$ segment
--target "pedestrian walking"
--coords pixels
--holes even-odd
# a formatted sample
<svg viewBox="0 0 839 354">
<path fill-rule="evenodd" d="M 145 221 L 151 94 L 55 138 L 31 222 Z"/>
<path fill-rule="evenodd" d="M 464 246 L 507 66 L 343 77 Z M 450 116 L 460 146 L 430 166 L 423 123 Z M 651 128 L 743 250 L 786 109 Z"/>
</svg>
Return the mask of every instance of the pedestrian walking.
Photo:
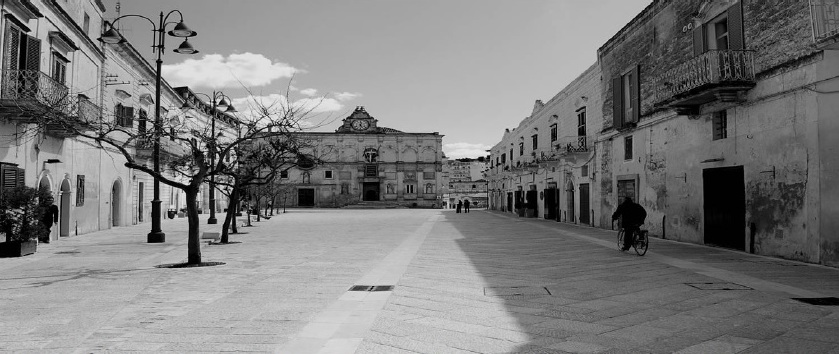
<svg viewBox="0 0 839 354">
<path fill-rule="evenodd" d="M 464 212 L 467 213 L 469 212 L 470 208 L 470 202 L 468 199 L 464 201 Z"/>
<path fill-rule="evenodd" d="M 463 204 L 463 201 L 461 200 L 459 200 L 457 205 L 456 208 L 456 213 L 461 213 L 462 208 Z"/>
</svg>

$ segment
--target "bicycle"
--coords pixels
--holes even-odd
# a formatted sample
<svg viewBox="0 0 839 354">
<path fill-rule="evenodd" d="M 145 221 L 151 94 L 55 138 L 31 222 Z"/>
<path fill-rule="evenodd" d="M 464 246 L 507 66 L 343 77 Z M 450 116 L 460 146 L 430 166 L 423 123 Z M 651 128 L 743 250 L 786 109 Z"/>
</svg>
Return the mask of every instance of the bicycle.
<svg viewBox="0 0 839 354">
<path fill-rule="evenodd" d="M 641 230 L 633 235 L 633 239 L 632 246 L 635 251 L 639 256 L 643 256 L 647 251 L 649 243 L 648 230 Z M 622 226 L 618 232 L 617 241 L 617 245 L 619 250 L 623 250 L 625 230 Z"/>
</svg>

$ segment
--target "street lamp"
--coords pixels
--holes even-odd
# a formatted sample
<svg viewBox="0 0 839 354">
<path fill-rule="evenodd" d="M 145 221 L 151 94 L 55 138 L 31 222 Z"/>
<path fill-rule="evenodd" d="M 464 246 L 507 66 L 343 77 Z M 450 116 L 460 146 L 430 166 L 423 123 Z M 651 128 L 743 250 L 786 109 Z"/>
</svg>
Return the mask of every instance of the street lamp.
<svg viewBox="0 0 839 354">
<path fill-rule="evenodd" d="M 178 10 L 173 10 L 165 15 L 162 11 L 159 16 L 159 21 L 157 25 L 150 18 L 140 15 L 123 15 L 106 24 L 110 28 L 97 39 L 105 44 L 117 44 L 127 42 L 114 26 L 119 20 L 129 17 L 137 17 L 149 20 L 155 33 L 153 37 L 153 51 L 157 53 L 156 66 L 155 117 L 155 136 L 152 155 L 154 171 L 156 175 L 160 173 L 160 137 L 162 126 L 160 113 L 162 56 L 165 49 L 165 27 L 170 24 L 175 24 L 172 30 L 167 33 L 171 36 L 184 38 L 184 40 L 174 52 L 181 54 L 195 54 L 199 52 L 190 45 L 187 38 L 196 36 L 197 32 L 191 30 L 184 24 L 182 13 Z M 151 231 L 147 236 L 147 243 L 158 243 L 165 242 L 165 234 L 161 229 L 160 179 L 155 175 L 153 185 L 152 216 L 152 226 Z M 181 19 L 177 23 L 168 21 L 169 16 L 176 12 Z"/>
<path fill-rule="evenodd" d="M 211 162 L 209 166 L 215 166 L 216 145 L 215 118 L 217 108 L 226 108 L 225 112 L 230 113 L 237 112 L 235 108 L 224 99 L 231 99 L 220 91 L 213 91 L 213 95 L 211 96 L 201 93 L 196 93 L 210 98 L 212 103 L 211 118 L 211 138 L 209 149 Z M 210 217 L 208 219 L 208 224 L 217 224 L 217 219 L 215 215 L 215 190 L 214 175 L 210 175 L 209 196 Z M 192 107 L 187 100 L 181 108 L 183 110 L 187 110 L 192 108 Z"/>
</svg>

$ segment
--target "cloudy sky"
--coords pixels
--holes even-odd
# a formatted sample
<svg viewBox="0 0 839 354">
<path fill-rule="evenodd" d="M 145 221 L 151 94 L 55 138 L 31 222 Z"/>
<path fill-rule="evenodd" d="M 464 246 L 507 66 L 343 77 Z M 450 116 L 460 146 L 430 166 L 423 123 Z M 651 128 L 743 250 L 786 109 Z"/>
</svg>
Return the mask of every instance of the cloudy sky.
<svg viewBox="0 0 839 354">
<path fill-rule="evenodd" d="M 356 106 L 361 105 L 384 126 L 408 132 L 440 132 L 444 136 L 444 152 L 451 158 L 480 156 L 500 139 L 505 128 L 513 128 L 531 112 L 534 99 L 548 100 L 596 60 L 596 50 L 652 0 L 121 0 L 119 13 L 145 15 L 156 20 L 161 11 L 182 10 L 185 23 L 200 34 L 189 40 L 201 53 L 188 56 L 172 53 L 180 41 L 169 37 L 164 62 L 164 78 L 174 86 L 188 85 L 196 92 L 210 93 L 219 89 L 238 102 L 245 102 L 249 92 L 267 102 L 288 102 L 315 107 L 321 131 L 333 131 Z M 153 60 L 151 49 L 150 23 L 128 18 L 118 23 L 133 45 Z M 117 0 L 105 0 L 108 18 L 115 17 Z"/>
</svg>

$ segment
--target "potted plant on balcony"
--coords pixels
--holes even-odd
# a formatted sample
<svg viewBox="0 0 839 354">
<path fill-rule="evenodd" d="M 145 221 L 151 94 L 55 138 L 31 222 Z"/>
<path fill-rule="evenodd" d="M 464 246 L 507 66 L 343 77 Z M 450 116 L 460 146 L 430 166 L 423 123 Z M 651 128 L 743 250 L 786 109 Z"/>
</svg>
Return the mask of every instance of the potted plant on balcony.
<svg viewBox="0 0 839 354">
<path fill-rule="evenodd" d="M 0 232 L 5 234 L 6 241 L 0 244 L 0 255 L 8 257 L 18 257 L 33 254 L 36 250 L 39 237 L 45 236 L 49 231 L 40 221 L 46 210 L 38 205 L 38 191 L 30 187 L 17 187 L 5 189 L 0 197 Z"/>
</svg>

